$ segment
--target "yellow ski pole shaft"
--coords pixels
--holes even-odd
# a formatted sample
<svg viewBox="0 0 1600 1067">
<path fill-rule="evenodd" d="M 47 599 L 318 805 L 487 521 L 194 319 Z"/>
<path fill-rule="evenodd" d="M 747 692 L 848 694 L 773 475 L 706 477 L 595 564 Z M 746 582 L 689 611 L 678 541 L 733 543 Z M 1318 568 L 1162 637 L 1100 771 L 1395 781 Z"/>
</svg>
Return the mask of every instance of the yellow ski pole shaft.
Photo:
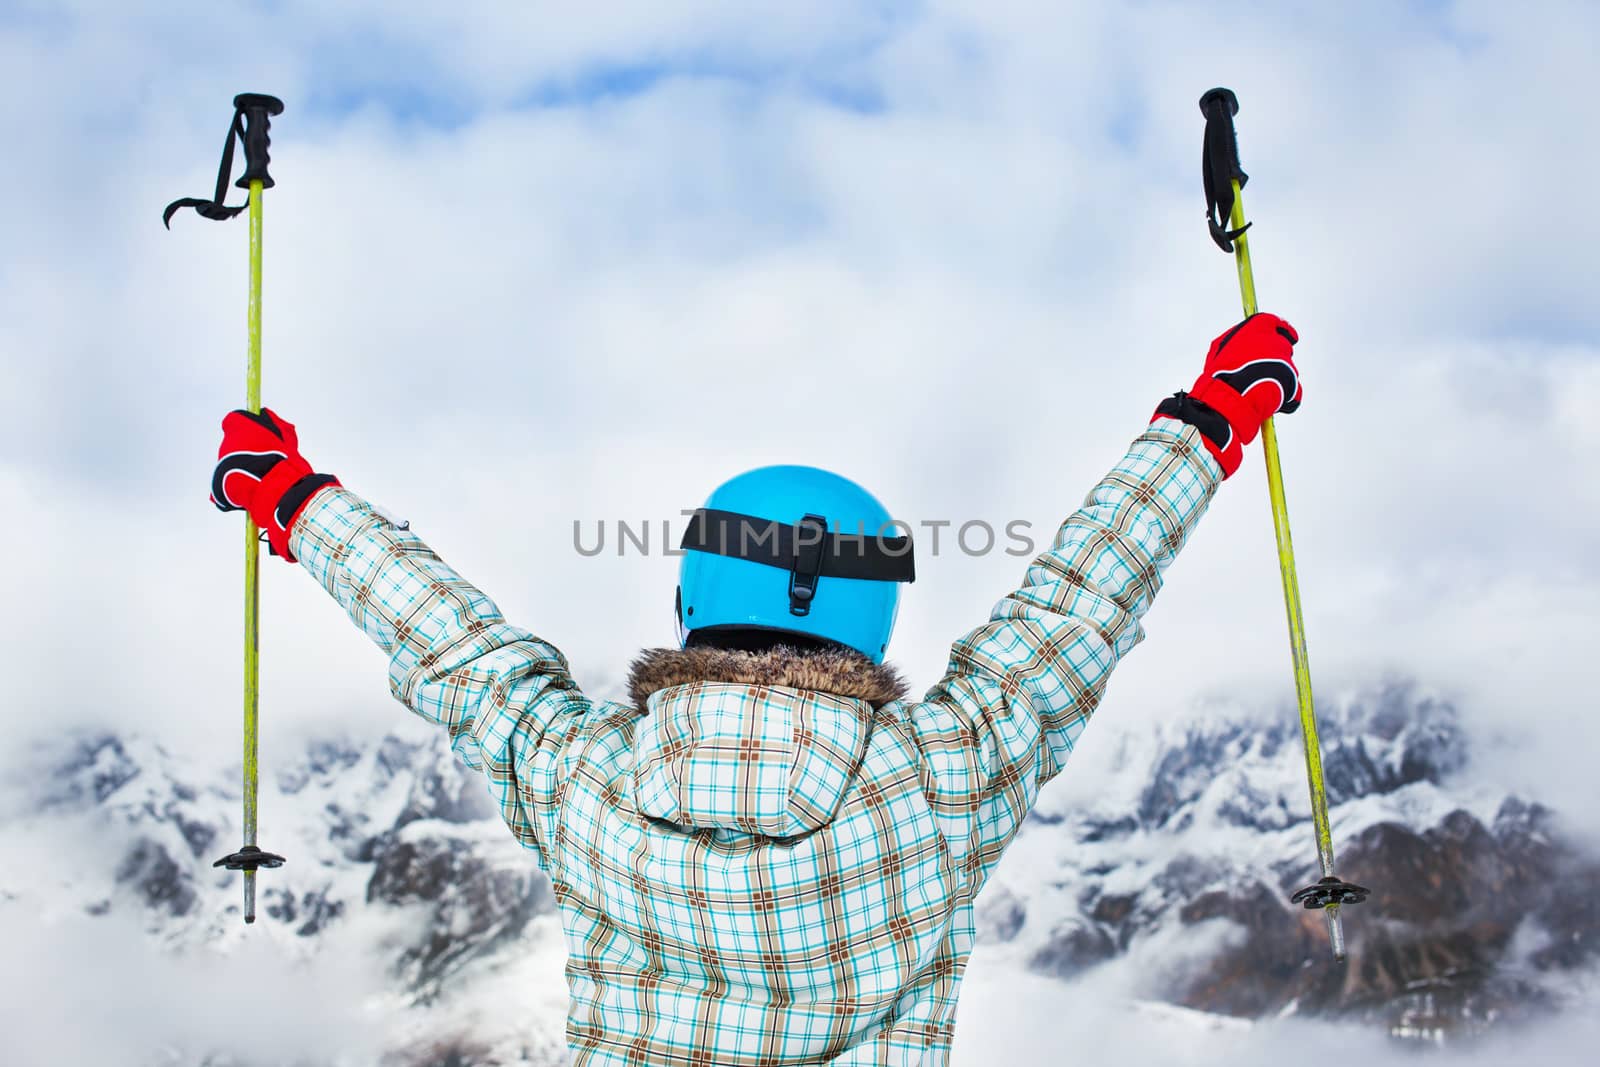
<svg viewBox="0 0 1600 1067">
<path fill-rule="evenodd" d="M 243 783 L 243 835 L 246 848 L 257 847 L 259 776 L 259 531 L 254 519 L 246 515 L 244 586 Z M 263 182 L 259 178 L 249 182 L 249 294 L 248 298 L 247 411 L 261 411 L 261 334 Z M 256 868 L 244 868 L 244 922 L 255 922 Z"/>
<path fill-rule="evenodd" d="M 1317 848 L 1323 877 L 1334 875 L 1334 857 L 1308 657 L 1295 560 L 1274 421 L 1269 417 L 1262 426 L 1261 434 L 1280 571 L 1284 595 L 1297 698 Z M 1235 253 L 1245 317 L 1257 314 L 1258 309 L 1247 235 L 1241 234 L 1235 240 Z M 1345 949 L 1338 903 L 1325 906 L 1331 944 L 1336 958 L 1344 959 Z M 1245 222 L 1239 183 L 1233 179 L 1234 203 L 1230 224 L 1234 229 L 1243 229 Z"/>
<path fill-rule="evenodd" d="M 249 233 L 249 284 L 247 314 L 247 355 L 246 410 L 261 412 L 262 242 L 264 190 L 276 184 L 267 172 L 270 118 L 283 112 L 283 102 L 266 94 L 242 93 L 234 98 L 234 112 L 225 143 L 215 192 L 212 198 L 184 198 L 167 205 L 162 218 L 167 226 L 176 212 L 190 206 L 204 218 L 222 222 L 248 209 Z M 238 851 L 216 861 L 213 865 L 244 873 L 244 922 L 255 922 L 256 870 L 281 866 L 284 858 L 258 848 L 259 748 L 259 528 L 247 513 L 245 527 L 243 738 L 243 844 Z M 249 190 L 247 206 L 225 205 L 236 142 L 243 144 L 246 170 L 235 185 Z"/>
<path fill-rule="evenodd" d="M 1274 421 L 1269 417 L 1263 424 L 1261 434 L 1284 598 L 1313 820 L 1322 878 L 1317 884 L 1294 893 L 1291 901 L 1324 910 L 1331 947 L 1337 961 L 1347 958 L 1339 905 L 1361 902 L 1368 891 L 1340 880 L 1335 872 L 1334 855 L 1299 588 Z M 1226 250 L 1231 242 L 1237 269 L 1244 316 L 1250 317 L 1259 311 L 1242 202 L 1243 171 L 1239 166 L 1232 119 L 1239 106 L 1231 90 L 1213 89 L 1201 98 L 1201 111 L 1207 118 L 1206 168 L 1208 199 L 1221 206 L 1216 196 L 1225 181 L 1228 189 L 1228 230 L 1212 222 L 1213 238 Z"/>
</svg>

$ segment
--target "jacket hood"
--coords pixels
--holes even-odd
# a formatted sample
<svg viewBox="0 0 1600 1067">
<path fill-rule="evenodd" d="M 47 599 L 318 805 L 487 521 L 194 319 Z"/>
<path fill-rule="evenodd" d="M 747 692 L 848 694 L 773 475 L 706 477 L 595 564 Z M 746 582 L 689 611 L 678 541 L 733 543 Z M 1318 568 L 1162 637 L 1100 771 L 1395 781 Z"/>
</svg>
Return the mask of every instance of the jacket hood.
<svg viewBox="0 0 1600 1067">
<path fill-rule="evenodd" d="M 648 710 L 635 731 L 633 781 L 636 806 L 642 814 L 690 830 L 725 829 L 776 839 L 800 836 L 826 825 L 838 809 L 864 757 L 876 708 L 903 695 L 904 685 L 894 671 L 851 651 L 805 651 L 782 647 L 762 653 L 707 648 L 646 650 L 632 666 L 629 689 L 637 706 Z"/>
</svg>

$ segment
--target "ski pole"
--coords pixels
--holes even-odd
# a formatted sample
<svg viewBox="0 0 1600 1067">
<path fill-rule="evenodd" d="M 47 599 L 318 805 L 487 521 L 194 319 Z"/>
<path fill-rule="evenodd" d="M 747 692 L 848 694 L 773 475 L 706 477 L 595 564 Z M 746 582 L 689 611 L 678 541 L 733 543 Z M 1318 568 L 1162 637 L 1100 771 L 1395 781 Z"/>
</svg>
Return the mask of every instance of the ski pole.
<svg viewBox="0 0 1600 1067">
<path fill-rule="evenodd" d="M 1322 879 L 1292 894 L 1291 901 L 1311 910 L 1323 908 L 1335 960 L 1347 958 L 1339 906 L 1365 901 L 1369 890 L 1341 880 L 1335 873 L 1334 855 L 1298 584 L 1274 422 L 1269 416 L 1261 432 L 1285 602 L 1310 796 Z M 1248 179 L 1240 165 L 1233 119 L 1239 107 L 1235 94 L 1227 88 L 1215 88 L 1203 94 L 1199 106 L 1206 120 L 1202 173 L 1208 202 L 1208 224 L 1213 239 L 1224 252 L 1234 253 L 1244 313 L 1248 317 L 1259 312 L 1246 231 L 1252 225 L 1245 221 L 1241 189 Z"/>
<path fill-rule="evenodd" d="M 172 216 L 183 207 L 193 207 L 200 216 L 217 221 L 228 220 L 248 208 L 249 252 L 249 290 L 247 312 L 247 410 L 261 411 L 261 320 L 263 192 L 276 184 L 268 171 L 270 118 L 283 112 L 282 101 L 266 94 L 244 93 L 234 97 L 234 113 L 225 142 L 214 198 L 184 198 L 167 205 L 162 221 L 169 229 Z M 258 803 L 259 691 L 259 531 L 255 522 L 247 514 L 245 522 L 243 741 L 243 846 L 237 851 L 216 861 L 213 866 L 244 872 L 244 922 L 255 922 L 256 870 L 283 866 L 284 857 L 261 850 L 257 844 Z M 232 206 L 225 205 L 236 140 L 244 146 L 245 171 L 234 185 L 248 190 L 247 204 Z"/>
</svg>

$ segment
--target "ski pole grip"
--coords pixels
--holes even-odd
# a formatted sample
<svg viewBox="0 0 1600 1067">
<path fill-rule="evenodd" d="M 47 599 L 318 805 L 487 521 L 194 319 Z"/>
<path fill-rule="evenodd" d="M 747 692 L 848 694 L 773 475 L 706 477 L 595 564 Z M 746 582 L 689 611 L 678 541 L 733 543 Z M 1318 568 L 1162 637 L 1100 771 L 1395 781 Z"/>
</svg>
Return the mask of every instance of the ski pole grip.
<svg viewBox="0 0 1600 1067">
<path fill-rule="evenodd" d="M 1242 189 L 1248 179 L 1240 164 L 1236 132 L 1233 120 L 1239 109 L 1238 99 L 1230 89 L 1219 87 L 1205 92 L 1198 102 L 1205 121 L 1202 167 L 1207 206 L 1208 226 L 1214 242 L 1225 252 L 1234 252 L 1233 242 L 1249 228 L 1249 222 L 1235 230 L 1228 228 L 1235 201 L 1234 182 Z"/>
<path fill-rule="evenodd" d="M 1202 114 L 1206 119 L 1210 136 L 1216 140 L 1213 150 L 1224 154 L 1233 171 L 1240 171 L 1237 138 L 1233 118 L 1239 111 L 1238 99 L 1231 89 L 1217 87 L 1206 92 L 1200 99 L 1199 104 Z"/>
<path fill-rule="evenodd" d="M 245 170 L 234 186 L 247 189 L 253 181 L 261 181 L 263 188 L 271 188 L 276 184 L 268 172 L 270 139 L 269 134 L 270 118 L 281 113 L 285 106 L 280 99 L 267 94 L 241 93 L 234 98 L 235 111 L 244 118 L 243 143 L 245 158 Z"/>
</svg>

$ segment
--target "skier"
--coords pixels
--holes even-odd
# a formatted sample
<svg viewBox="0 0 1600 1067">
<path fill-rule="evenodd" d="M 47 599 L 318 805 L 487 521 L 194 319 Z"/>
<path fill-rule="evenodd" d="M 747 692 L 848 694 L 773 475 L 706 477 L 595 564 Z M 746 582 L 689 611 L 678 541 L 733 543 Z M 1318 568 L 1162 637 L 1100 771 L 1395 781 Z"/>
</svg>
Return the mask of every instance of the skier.
<svg viewBox="0 0 1600 1067">
<path fill-rule="evenodd" d="M 1267 417 L 1300 405 L 1294 330 L 1282 318 L 1258 313 L 1215 339 L 1194 388 L 1163 400 L 1144 431 L 985 622 L 954 643 L 944 678 L 915 700 L 884 661 L 902 582 L 912 579 L 909 541 L 884 533 L 890 514 L 864 489 L 836 474 L 794 465 L 751 470 L 715 489 L 686 531 L 676 606 L 681 648 L 644 651 L 632 665 L 627 703 L 591 700 L 578 689 L 558 649 L 504 619 L 492 600 L 452 571 L 423 541 L 302 458 L 294 427 L 269 410 L 228 414 L 211 492 L 220 510 L 248 510 L 282 559 L 300 562 L 389 656 L 393 696 L 448 731 L 455 752 L 486 776 L 505 823 L 551 877 L 566 933 L 571 1004 L 566 1035 L 579 1067 L 945 1064 L 951 1042 L 959 983 L 974 940 L 973 901 L 1045 783 L 1061 770 L 1117 663 L 1136 643 L 1162 574 Z"/>
</svg>

